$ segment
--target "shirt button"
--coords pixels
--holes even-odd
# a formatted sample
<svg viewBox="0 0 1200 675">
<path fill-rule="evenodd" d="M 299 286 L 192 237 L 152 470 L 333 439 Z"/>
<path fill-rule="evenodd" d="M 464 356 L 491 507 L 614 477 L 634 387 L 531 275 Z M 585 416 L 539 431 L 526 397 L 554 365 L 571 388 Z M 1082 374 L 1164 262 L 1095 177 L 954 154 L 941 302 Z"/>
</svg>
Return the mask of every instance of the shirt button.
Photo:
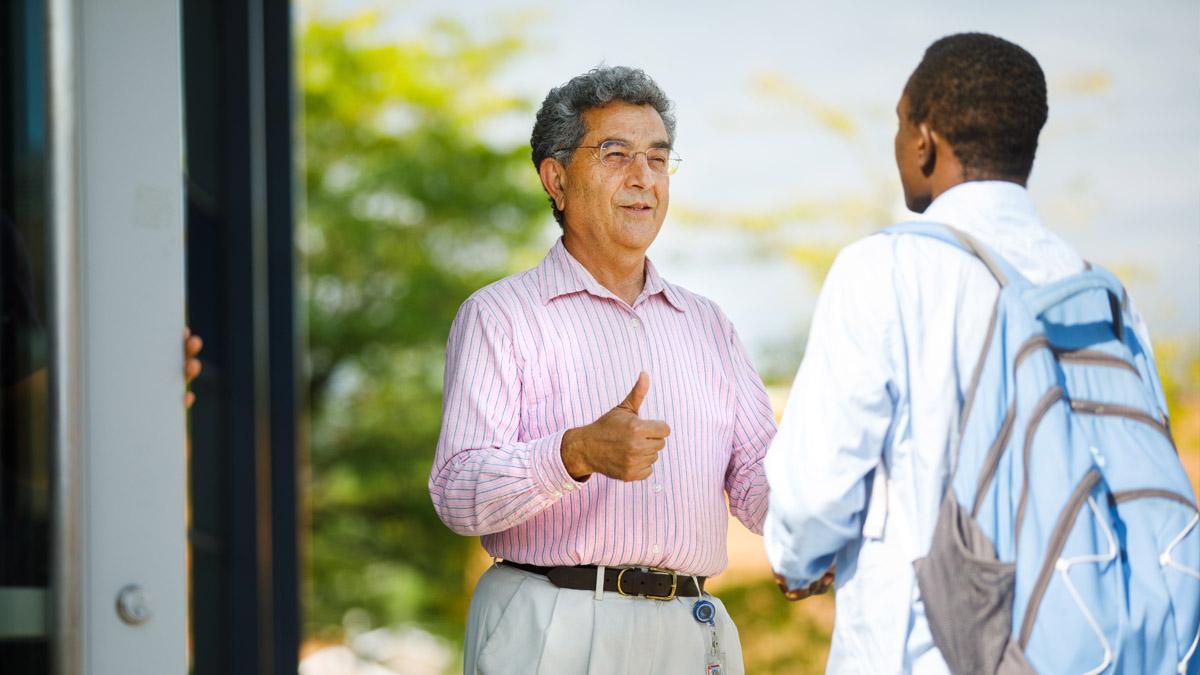
<svg viewBox="0 0 1200 675">
<path fill-rule="evenodd" d="M 564 484 L 563 486 L 563 490 L 568 491 L 568 492 L 573 490 L 574 486 L 571 484 Z"/>
<path fill-rule="evenodd" d="M 662 493 L 663 489 L 663 487 L 661 483 L 655 483 L 653 486 L 653 491 L 656 493 Z"/>
<path fill-rule="evenodd" d="M 554 497 L 561 497 L 561 492 L 559 491 L 555 491 L 552 493 Z"/>
<path fill-rule="evenodd" d="M 653 553 L 658 555 L 661 551 L 661 547 L 656 544 L 651 547 L 652 554 Z"/>
<path fill-rule="evenodd" d="M 638 328 L 641 324 L 640 320 L 636 318 L 635 318 L 631 320 L 631 326 L 634 328 Z"/>
</svg>

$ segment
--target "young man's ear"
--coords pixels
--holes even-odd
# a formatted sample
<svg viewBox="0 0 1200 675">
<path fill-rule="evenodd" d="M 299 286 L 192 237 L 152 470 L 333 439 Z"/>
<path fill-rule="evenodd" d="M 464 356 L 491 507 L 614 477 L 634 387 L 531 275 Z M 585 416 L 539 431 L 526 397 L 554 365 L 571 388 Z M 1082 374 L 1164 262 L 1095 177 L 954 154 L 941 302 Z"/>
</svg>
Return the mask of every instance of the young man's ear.
<svg viewBox="0 0 1200 675">
<path fill-rule="evenodd" d="M 556 159 L 552 157 L 544 158 L 539 167 L 539 175 L 542 185 L 558 210 L 563 210 L 565 203 L 565 192 L 566 174 L 565 167 Z"/>
<path fill-rule="evenodd" d="M 918 126 L 918 136 L 917 155 L 923 177 L 930 177 L 936 167 L 937 147 L 940 141 L 940 136 L 930 128 L 928 122 L 921 122 Z"/>
</svg>

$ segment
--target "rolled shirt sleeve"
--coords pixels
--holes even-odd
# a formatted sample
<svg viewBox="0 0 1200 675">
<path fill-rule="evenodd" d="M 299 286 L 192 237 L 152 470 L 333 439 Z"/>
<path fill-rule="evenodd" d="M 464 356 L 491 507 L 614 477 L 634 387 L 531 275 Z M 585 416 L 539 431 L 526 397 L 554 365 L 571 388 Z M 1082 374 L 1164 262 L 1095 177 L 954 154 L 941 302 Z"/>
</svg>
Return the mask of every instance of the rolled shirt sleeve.
<svg viewBox="0 0 1200 675">
<path fill-rule="evenodd" d="M 442 426 L 428 486 L 435 510 L 446 525 L 461 535 L 481 535 L 503 531 L 530 519 L 561 499 L 562 493 L 579 485 L 566 471 L 561 458 L 562 431 L 541 438 L 519 441 L 518 434 L 522 392 L 519 367 L 511 340 L 501 324 L 477 296 L 465 301 L 452 326 L 447 347 Z"/>
<path fill-rule="evenodd" d="M 838 551 L 861 536 L 868 495 L 868 480 L 880 461 L 895 412 L 898 391 L 894 364 L 900 362 L 896 355 L 902 348 L 890 257 L 885 253 L 886 238 L 870 237 L 844 250 L 833 264 L 818 298 L 806 351 L 789 396 L 780 428 L 768 452 L 765 464 L 769 488 L 769 508 L 764 528 L 765 544 L 772 569 L 784 576 L 791 588 L 804 588 L 827 571 Z"/>
</svg>

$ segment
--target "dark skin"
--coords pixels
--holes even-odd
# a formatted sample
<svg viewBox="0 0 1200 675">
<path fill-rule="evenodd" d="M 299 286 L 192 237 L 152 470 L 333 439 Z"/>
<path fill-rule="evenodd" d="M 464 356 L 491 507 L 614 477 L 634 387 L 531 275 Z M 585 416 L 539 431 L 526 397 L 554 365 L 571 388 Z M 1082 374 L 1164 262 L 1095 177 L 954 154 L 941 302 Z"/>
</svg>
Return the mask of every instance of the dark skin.
<svg viewBox="0 0 1200 675">
<path fill-rule="evenodd" d="M 956 155 L 952 145 L 926 121 L 914 124 L 910 119 L 908 97 L 905 91 L 896 107 L 898 126 L 894 141 L 895 158 L 908 210 L 922 214 L 939 195 L 962 183 L 975 180 L 1003 180 L 1025 186 L 1027 177 L 1018 178 L 988 175 L 965 167 Z M 792 590 L 783 575 L 775 574 L 775 581 L 788 600 L 797 601 L 828 591 L 834 582 L 835 570 L 832 566 L 825 574 L 804 588 Z"/>
<path fill-rule="evenodd" d="M 909 105 L 907 93 L 903 93 L 897 106 L 898 126 L 894 143 L 895 158 L 901 181 L 907 208 L 915 213 L 924 213 L 933 200 L 948 190 L 964 182 L 980 180 L 1003 180 L 1025 186 L 1027 177 L 1018 177 L 991 175 L 964 166 L 957 157 L 952 145 L 926 120 L 915 124 L 908 118 Z"/>
<path fill-rule="evenodd" d="M 815 595 L 823 594 L 829 590 L 833 584 L 835 577 L 835 567 L 831 566 L 829 570 L 818 579 L 802 589 L 791 589 L 782 575 L 775 573 L 774 579 L 788 601 L 799 601 Z"/>
</svg>

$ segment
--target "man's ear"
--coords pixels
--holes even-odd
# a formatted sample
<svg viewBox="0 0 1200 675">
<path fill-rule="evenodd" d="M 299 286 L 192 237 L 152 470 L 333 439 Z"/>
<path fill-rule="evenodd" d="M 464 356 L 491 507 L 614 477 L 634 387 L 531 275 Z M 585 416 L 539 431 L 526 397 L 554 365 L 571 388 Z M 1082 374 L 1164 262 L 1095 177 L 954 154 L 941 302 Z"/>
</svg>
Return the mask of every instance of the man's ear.
<svg viewBox="0 0 1200 675">
<path fill-rule="evenodd" d="M 543 187 L 560 212 L 565 207 L 565 194 L 566 174 L 565 167 L 556 159 L 552 157 L 544 158 L 539 167 L 539 176 Z"/>
<path fill-rule="evenodd" d="M 928 122 L 921 122 L 918 126 L 917 157 L 922 173 L 925 177 L 931 176 L 936 166 L 938 145 L 941 140 L 940 136 L 930 128 Z"/>
</svg>

